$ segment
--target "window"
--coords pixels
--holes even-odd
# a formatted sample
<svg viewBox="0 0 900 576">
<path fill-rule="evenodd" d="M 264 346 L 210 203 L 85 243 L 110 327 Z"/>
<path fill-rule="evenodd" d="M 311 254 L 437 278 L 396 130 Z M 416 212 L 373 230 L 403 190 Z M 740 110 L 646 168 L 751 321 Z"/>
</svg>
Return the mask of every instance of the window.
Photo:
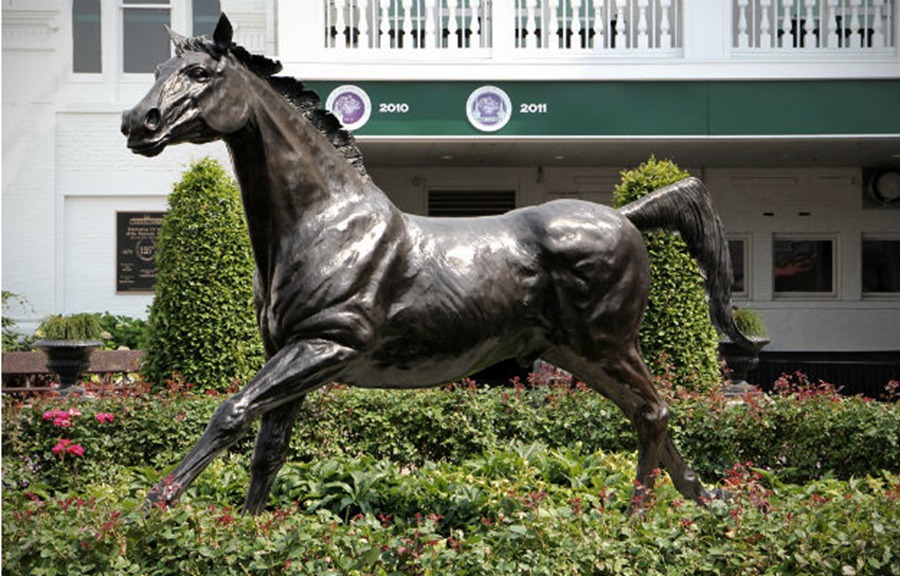
<svg viewBox="0 0 900 576">
<path fill-rule="evenodd" d="M 895 294 L 900 293 L 900 240 L 866 239 L 862 240 L 862 290 L 864 294 L 891 293 Z"/>
<path fill-rule="evenodd" d="M 73 52 L 73 72 L 78 73 L 102 73 L 101 60 L 101 11 L 100 0 L 74 0 L 72 14 Z"/>
<path fill-rule="evenodd" d="M 515 208 L 515 190 L 431 190 L 428 194 L 428 216 L 449 217 L 477 216 L 502 214 Z"/>
<path fill-rule="evenodd" d="M 804 294 L 815 295 L 831 295 L 835 293 L 834 269 L 835 253 L 833 239 L 795 238 L 775 237 L 773 244 L 773 263 L 774 291 L 776 295 Z"/>
<path fill-rule="evenodd" d="M 193 0 L 192 5 L 192 34 L 195 36 L 206 34 L 211 36 L 217 23 L 220 13 L 220 4 L 219 0 Z"/>
<path fill-rule="evenodd" d="M 748 260 L 747 255 L 749 242 L 745 239 L 729 239 L 728 244 L 733 274 L 732 295 L 740 297 L 748 297 L 747 275 L 747 266 Z"/>
<path fill-rule="evenodd" d="M 157 65 L 170 57 L 170 40 L 164 27 L 171 25 L 169 0 L 122 0 L 123 11 L 122 16 L 123 49 L 124 53 L 123 64 L 123 71 L 127 73 L 152 73 Z"/>
</svg>

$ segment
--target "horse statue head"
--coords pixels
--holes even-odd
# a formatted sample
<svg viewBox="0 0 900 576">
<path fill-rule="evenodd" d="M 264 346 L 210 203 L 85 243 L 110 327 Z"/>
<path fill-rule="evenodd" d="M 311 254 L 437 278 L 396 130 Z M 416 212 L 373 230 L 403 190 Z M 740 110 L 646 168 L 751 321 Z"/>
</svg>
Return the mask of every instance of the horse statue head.
<svg viewBox="0 0 900 576">
<path fill-rule="evenodd" d="M 361 174 L 365 175 L 361 152 L 352 137 L 333 114 L 320 108 L 320 97 L 294 78 L 274 75 L 282 70 L 281 63 L 261 55 L 253 54 L 233 42 L 233 28 L 226 15 L 222 13 L 212 36 L 185 37 L 167 28 L 175 49 L 175 56 L 157 67 L 154 85 L 136 106 L 123 112 L 121 128 L 131 152 L 150 157 L 158 155 L 169 145 L 187 142 L 201 144 L 235 135 L 247 125 L 253 115 L 253 95 L 269 89 L 288 102 L 327 139 Z"/>
</svg>

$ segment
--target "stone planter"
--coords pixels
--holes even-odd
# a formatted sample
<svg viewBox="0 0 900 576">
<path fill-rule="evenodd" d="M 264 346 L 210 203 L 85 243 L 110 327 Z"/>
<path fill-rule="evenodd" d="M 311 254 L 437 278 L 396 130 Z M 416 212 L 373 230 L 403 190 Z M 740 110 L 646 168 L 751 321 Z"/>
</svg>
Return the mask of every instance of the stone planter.
<svg viewBox="0 0 900 576">
<path fill-rule="evenodd" d="M 748 348 L 727 340 L 719 342 L 719 353 L 725 360 L 731 372 L 731 381 L 725 387 L 725 396 L 739 396 L 754 387 L 747 381 L 748 374 L 759 364 L 759 355 L 762 349 L 771 342 L 768 338 L 750 337 L 753 346 Z"/>
<path fill-rule="evenodd" d="M 63 396 L 76 392 L 84 392 L 83 388 L 76 385 L 80 377 L 90 367 L 90 359 L 92 352 L 101 346 L 102 342 L 98 340 L 41 340 L 35 343 L 35 347 L 41 350 L 46 356 L 48 369 L 56 373 L 60 378 L 59 394 Z"/>
</svg>

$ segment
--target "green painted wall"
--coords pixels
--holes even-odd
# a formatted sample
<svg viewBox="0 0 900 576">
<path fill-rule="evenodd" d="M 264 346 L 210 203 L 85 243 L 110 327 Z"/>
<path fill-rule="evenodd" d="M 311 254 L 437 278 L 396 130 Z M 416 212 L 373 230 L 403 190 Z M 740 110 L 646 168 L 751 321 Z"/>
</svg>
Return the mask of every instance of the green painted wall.
<svg viewBox="0 0 900 576">
<path fill-rule="evenodd" d="M 812 81 L 715 81 L 503 82 L 493 83 L 508 94 L 512 103 L 513 115 L 504 128 L 492 134 L 481 133 L 467 121 L 465 106 L 470 93 L 486 83 L 466 82 L 308 82 L 325 101 L 331 90 L 341 84 L 353 84 L 365 90 L 373 104 L 369 122 L 355 132 L 360 135 L 387 136 L 476 136 L 480 134 L 502 136 L 729 136 L 847 134 L 900 134 L 900 80 L 816 80 Z"/>
</svg>

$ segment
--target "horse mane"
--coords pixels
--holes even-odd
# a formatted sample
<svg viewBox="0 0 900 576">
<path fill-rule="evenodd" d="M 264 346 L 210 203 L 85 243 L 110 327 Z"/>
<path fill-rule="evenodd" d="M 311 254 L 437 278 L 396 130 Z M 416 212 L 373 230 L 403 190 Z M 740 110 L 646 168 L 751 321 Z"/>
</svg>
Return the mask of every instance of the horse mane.
<svg viewBox="0 0 900 576">
<path fill-rule="evenodd" d="M 320 107 L 321 99 L 315 91 L 306 88 L 302 82 L 290 76 L 276 76 L 283 68 L 280 62 L 258 54 L 252 54 L 242 46 L 232 43 L 228 50 L 234 57 L 256 75 L 267 81 L 272 88 L 299 111 L 335 148 L 363 177 L 367 175 L 362 152 L 357 146 L 354 136 L 344 128 L 339 119 L 332 113 Z M 192 38 L 180 37 L 177 41 L 177 47 L 182 50 L 203 51 L 218 59 L 223 55 L 222 50 L 207 35 Z"/>
</svg>

